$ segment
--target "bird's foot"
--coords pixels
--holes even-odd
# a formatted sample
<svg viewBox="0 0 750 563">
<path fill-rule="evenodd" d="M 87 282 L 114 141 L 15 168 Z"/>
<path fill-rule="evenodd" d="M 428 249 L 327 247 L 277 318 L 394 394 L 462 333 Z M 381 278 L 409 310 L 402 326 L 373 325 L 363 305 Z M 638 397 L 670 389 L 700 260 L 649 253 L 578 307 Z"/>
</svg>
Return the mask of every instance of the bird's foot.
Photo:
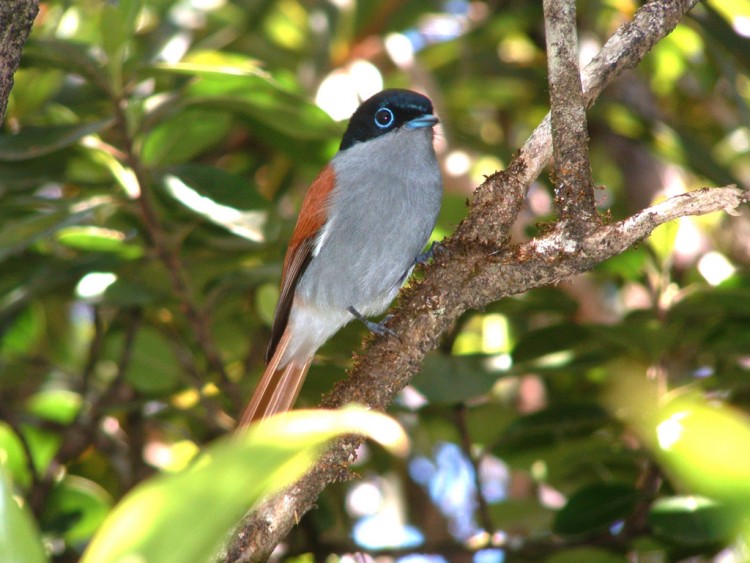
<svg viewBox="0 0 750 563">
<path fill-rule="evenodd" d="M 417 255 L 414 259 L 414 265 L 424 264 L 432 259 L 435 255 L 437 251 L 440 251 L 442 246 L 440 241 L 433 241 L 428 249 L 421 253 Z"/>
<path fill-rule="evenodd" d="M 378 335 L 383 336 L 389 335 L 398 338 L 398 335 L 392 330 L 385 326 L 392 316 L 393 315 L 387 315 L 381 322 L 377 323 L 369 320 L 360 313 L 351 305 L 347 310 L 358 320 L 364 324 L 370 331 Z"/>
</svg>

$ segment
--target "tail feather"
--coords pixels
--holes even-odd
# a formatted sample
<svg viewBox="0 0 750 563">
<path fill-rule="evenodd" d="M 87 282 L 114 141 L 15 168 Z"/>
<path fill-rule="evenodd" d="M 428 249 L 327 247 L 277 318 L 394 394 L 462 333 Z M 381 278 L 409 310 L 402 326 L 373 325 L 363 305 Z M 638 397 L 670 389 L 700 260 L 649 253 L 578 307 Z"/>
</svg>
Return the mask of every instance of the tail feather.
<svg viewBox="0 0 750 563">
<path fill-rule="evenodd" d="M 279 369 L 279 362 L 288 345 L 290 332 L 288 328 L 283 335 L 256 388 L 250 401 L 244 411 L 237 427 L 242 428 L 254 422 L 290 409 L 294 403 L 298 395 L 310 366 L 312 358 L 300 360 L 293 359 L 283 367 Z"/>
<path fill-rule="evenodd" d="M 300 391 L 305 378 L 310 366 L 311 359 L 308 360 L 302 364 L 293 361 L 285 367 L 263 413 L 260 418 L 264 418 L 291 409 Z"/>
</svg>

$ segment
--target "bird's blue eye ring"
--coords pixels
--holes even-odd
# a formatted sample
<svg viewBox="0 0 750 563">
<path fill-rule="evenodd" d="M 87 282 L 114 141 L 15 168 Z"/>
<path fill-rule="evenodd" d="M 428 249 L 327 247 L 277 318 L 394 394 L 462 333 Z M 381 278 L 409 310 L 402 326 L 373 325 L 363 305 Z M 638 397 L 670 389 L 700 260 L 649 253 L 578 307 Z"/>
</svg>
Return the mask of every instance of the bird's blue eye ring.
<svg viewBox="0 0 750 563">
<path fill-rule="evenodd" d="M 376 126 L 383 129 L 388 127 L 393 124 L 394 120 L 394 114 L 390 109 L 383 107 L 378 110 L 375 114 L 374 119 Z"/>
</svg>

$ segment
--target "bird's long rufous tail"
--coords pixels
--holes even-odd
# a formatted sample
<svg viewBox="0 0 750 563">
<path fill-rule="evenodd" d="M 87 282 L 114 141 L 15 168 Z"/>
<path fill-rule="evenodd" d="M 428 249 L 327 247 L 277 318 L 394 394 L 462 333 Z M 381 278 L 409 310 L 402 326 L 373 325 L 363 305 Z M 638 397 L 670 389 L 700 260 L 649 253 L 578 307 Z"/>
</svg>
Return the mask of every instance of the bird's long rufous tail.
<svg viewBox="0 0 750 563">
<path fill-rule="evenodd" d="M 312 361 L 312 357 L 301 359 L 293 359 L 280 369 L 278 366 L 290 339 L 290 330 L 286 329 L 253 394 L 238 423 L 238 428 L 243 428 L 251 423 L 290 409 L 296 400 Z"/>
</svg>

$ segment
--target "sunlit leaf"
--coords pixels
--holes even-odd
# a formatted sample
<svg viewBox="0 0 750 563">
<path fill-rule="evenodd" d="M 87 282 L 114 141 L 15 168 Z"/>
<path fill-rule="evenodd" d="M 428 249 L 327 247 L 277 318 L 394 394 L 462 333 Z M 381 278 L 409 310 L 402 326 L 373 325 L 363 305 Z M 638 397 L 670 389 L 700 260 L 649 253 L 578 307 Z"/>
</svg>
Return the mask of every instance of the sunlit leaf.
<svg viewBox="0 0 750 563">
<path fill-rule="evenodd" d="M 91 252 L 101 252 L 118 254 L 121 258 L 131 260 L 143 256 L 143 248 L 137 244 L 127 242 L 125 234 L 119 231 L 92 226 L 73 226 L 59 230 L 56 235 L 59 243 L 69 247 Z"/>
<path fill-rule="evenodd" d="M 173 563 L 189 563 L 211 559 L 229 531 L 246 511 L 266 496 L 284 487 L 303 475 L 312 464 L 325 443 L 338 434 L 354 432 L 373 437 L 393 446 L 403 447 L 404 436 L 397 424 L 383 415 L 356 408 L 337 411 L 295 411 L 270 420 L 261 427 L 253 427 L 244 435 L 227 438 L 208 449 L 192 468 L 175 474 L 159 476 L 140 485 L 121 502 L 109 516 L 85 553 L 82 563 L 105 563 L 135 558 L 147 561 L 169 561 Z"/>
<path fill-rule="evenodd" d="M 81 406 L 82 400 L 80 395 L 71 391 L 62 389 L 48 389 L 39 392 L 30 398 L 26 405 L 28 412 L 45 420 L 52 421 L 62 424 L 70 424 L 75 418 L 78 413 Z"/>
<path fill-rule="evenodd" d="M 698 395 L 680 394 L 660 400 L 652 383 L 637 377 L 635 373 L 624 372 L 619 376 L 610 393 L 609 401 L 613 411 L 630 424 L 679 486 L 692 493 L 707 496 L 727 504 L 745 506 L 750 502 L 750 420 L 746 414 L 724 404 L 707 402 Z"/>
<path fill-rule="evenodd" d="M 658 411 L 655 430 L 659 449 L 658 454 L 669 467 L 677 479 L 685 484 L 692 491 L 719 499 L 729 503 L 750 502 L 750 420 L 746 415 L 727 406 L 707 404 L 694 398 L 672 400 Z"/>
</svg>

